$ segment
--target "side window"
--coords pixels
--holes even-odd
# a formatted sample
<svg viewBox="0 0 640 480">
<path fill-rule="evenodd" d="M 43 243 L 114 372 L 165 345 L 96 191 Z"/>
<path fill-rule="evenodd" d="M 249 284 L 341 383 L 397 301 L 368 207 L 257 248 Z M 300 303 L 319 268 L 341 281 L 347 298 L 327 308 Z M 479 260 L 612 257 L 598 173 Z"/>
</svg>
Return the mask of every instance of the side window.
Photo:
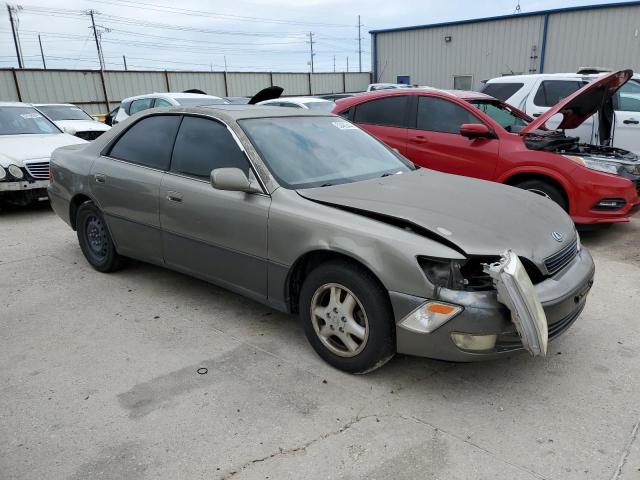
<svg viewBox="0 0 640 480">
<path fill-rule="evenodd" d="M 145 99 L 140 99 L 132 101 L 129 110 L 129 114 L 132 115 L 138 112 L 148 109 L 152 108 L 154 99 L 152 98 L 143 98 Z"/>
<path fill-rule="evenodd" d="M 624 85 L 616 94 L 615 99 L 615 109 L 619 111 L 636 112 L 640 112 L 640 82 L 632 80 Z"/>
<path fill-rule="evenodd" d="M 459 134 L 460 126 L 466 123 L 482 123 L 479 119 L 470 112 L 450 101 L 434 97 L 420 96 L 418 102 L 417 125 L 417 129 L 422 130 L 447 133 Z"/>
<path fill-rule="evenodd" d="M 503 101 L 506 101 L 522 88 L 525 85 L 522 83 L 487 83 L 482 87 L 481 92 Z"/>
<path fill-rule="evenodd" d="M 174 106 L 169 102 L 163 99 L 159 98 L 157 98 L 156 100 L 155 98 L 155 103 L 154 107 L 157 108 L 166 108 Z"/>
<path fill-rule="evenodd" d="M 550 107 L 556 104 L 568 96 L 574 93 L 582 87 L 583 83 L 579 81 L 553 80 L 546 80 L 541 82 L 533 101 L 536 106 Z"/>
<path fill-rule="evenodd" d="M 348 109 L 338 114 L 342 117 L 353 121 L 355 109 L 355 107 L 352 107 Z"/>
<path fill-rule="evenodd" d="M 302 108 L 302 107 L 296 104 L 288 102 L 282 102 L 280 105 L 280 106 L 292 108 Z"/>
<path fill-rule="evenodd" d="M 181 117 L 177 115 L 158 115 L 145 118 L 137 122 L 122 135 L 110 149 L 109 156 L 144 166 L 164 170 L 168 169 L 173 143 Z"/>
<path fill-rule="evenodd" d="M 357 123 L 395 127 L 406 127 L 405 121 L 409 96 L 393 96 L 370 101 L 356 106 L 355 109 L 354 121 Z"/>
<path fill-rule="evenodd" d="M 225 125 L 216 121 L 204 118 L 185 116 L 181 125 L 174 146 L 171 167 L 171 171 L 191 176 L 208 179 L 213 169 L 228 167 L 239 168 L 249 175 L 250 165 L 245 155 L 240 149 Z"/>
</svg>

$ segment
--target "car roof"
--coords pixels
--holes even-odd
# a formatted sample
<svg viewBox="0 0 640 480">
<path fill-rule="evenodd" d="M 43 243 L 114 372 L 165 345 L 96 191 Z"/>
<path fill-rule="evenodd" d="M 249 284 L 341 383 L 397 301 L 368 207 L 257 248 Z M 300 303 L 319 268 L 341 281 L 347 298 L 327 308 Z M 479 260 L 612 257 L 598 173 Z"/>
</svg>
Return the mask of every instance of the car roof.
<svg viewBox="0 0 640 480">
<path fill-rule="evenodd" d="M 369 92 L 362 92 L 346 98 L 338 99 L 336 103 L 341 107 L 354 105 L 362 102 L 362 99 L 370 99 L 396 96 L 419 95 L 427 95 L 443 97 L 451 97 L 463 100 L 469 100 L 473 99 L 480 100 L 497 100 L 493 97 L 479 92 L 460 90 L 445 90 L 428 87 L 419 87 L 408 89 L 396 89 L 380 90 Z"/>
<path fill-rule="evenodd" d="M 73 107 L 80 108 L 73 104 L 67 103 L 34 103 L 33 106 L 38 107 Z"/>
<path fill-rule="evenodd" d="M 155 92 L 153 93 L 145 94 L 129 97 L 122 100 L 122 102 L 135 100 L 140 99 L 148 98 L 163 97 L 175 99 L 180 98 L 191 98 L 214 99 L 223 99 L 220 97 L 209 95 L 192 93 L 174 92 Z"/>
<path fill-rule="evenodd" d="M 33 105 L 27 103 L 21 102 L 0 102 L 0 107 L 33 107 Z"/>
<path fill-rule="evenodd" d="M 217 105 L 190 107 L 174 107 L 162 109 L 160 112 L 156 109 L 145 110 L 144 112 L 161 113 L 172 113 L 195 114 L 212 116 L 226 119 L 235 120 L 254 118 L 291 117 L 310 116 L 319 117 L 324 116 L 332 117 L 336 116 L 328 112 L 313 110 L 276 107 L 253 105 L 231 104 L 229 105 L 221 104 Z"/>
<path fill-rule="evenodd" d="M 264 103 L 269 102 L 288 101 L 304 103 L 313 103 L 332 102 L 329 100 L 320 98 L 300 96 L 301 97 L 280 97 L 275 99 L 265 100 Z"/>
</svg>

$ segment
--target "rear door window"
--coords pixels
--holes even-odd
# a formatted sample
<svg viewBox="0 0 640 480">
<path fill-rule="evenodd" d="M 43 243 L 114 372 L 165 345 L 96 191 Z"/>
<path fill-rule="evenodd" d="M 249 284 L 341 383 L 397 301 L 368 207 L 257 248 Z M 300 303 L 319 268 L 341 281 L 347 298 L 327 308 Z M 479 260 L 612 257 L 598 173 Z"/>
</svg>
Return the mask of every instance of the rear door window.
<svg viewBox="0 0 640 480">
<path fill-rule="evenodd" d="M 469 111 L 450 101 L 435 97 L 420 96 L 418 102 L 418 106 L 417 121 L 416 125 L 418 130 L 432 131 L 437 132 L 459 134 L 461 124 L 478 123 L 482 122 Z"/>
<path fill-rule="evenodd" d="M 129 114 L 132 115 L 138 112 L 148 109 L 152 108 L 154 100 L 153 98 L 145 98 L 143 99 L 133 100 L 129 108 Z"/>
<path fill-rule="evenodd" d="M 503 101 L 506 101 L 522 88 L 525 85 L 522 83 L 487 83 L 481 90 L 481 92 Z"/>
<path fill-rule="evenodd" d="M 615 109 L 619 111 L 636 112 L 640 112 L 640 81 L 632 80 L 621 87 L 614 97 Z"/>
<path fill-rule="evenodd" d="M 161 98 L 159 98 L 155 100 L 155 108 L 168 108 L 173 106 L 170 102 Z"/>
<path fill-rule="evenodd" d="M 218 168 L 239 168 L 249 176 L 250 165 L 246 157 L 225 125 L 214 120 L 198 117 L 185 116 L 180 127 L 174 146 L 170 171 L 203 179 L 209 179 L 212 170 Z"/>
<path fill-rule="evenodd" d="M 406 119 L 409 96 L 393 96 L 370 101 L 356 106 L 355 109 L 354 122 L 359 123 L 395 127 L 407 127 Z"/>
<path fill-rule="evenodd" d="M 582 87 L 584 83 L 580 81 L 558 80 L 545 80 L 540 83 L 534 99 L 534 104 L 543 107 L 550 107 L 555 105 L 565 98 L 574 93 Z"/>
<path fill-rule="evenodd" d="M 152 168 L 163 170 L 168 169 L 171 156 L 171 152 L 181 118 L 179 115 L 156 115 L 144 118 L 133 125 L 122 135 L 110 149 L 109 156 L 118 159 Z"/>
</svg>

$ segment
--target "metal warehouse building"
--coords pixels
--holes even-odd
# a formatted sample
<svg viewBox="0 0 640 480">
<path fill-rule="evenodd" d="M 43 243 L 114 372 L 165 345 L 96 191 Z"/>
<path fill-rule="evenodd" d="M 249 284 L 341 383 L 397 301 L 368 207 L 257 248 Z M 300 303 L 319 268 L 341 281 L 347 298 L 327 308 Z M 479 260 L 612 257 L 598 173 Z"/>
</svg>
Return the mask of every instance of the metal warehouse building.
<svg viewBox="0 0 640 480">
<path fill-rule="evenodd" d="M 581 67 L 630 68 L 640 72 L 640 0 L 630 2 L 585 6 L 462 21 L 379 30 L 372 31 L 372 54 L 373 78 L 375 82 L 406 83 L 432 86 L 438 88 L 478 89 L 482 80 L 508 74 L 575 72 Z"/>
</svg>

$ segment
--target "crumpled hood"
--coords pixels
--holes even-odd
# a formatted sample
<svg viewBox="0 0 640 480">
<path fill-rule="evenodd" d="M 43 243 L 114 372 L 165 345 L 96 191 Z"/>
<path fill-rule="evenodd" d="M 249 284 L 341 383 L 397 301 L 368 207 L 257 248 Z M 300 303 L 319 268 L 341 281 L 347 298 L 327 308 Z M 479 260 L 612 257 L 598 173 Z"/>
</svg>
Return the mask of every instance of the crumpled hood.
<svg viewBox="0 0 640 480">
<path fill-rule="evenodd" d="M 14 164 L 20 167 L 24 167 L 24 161 L 34 159 L 49 159 L 53 150 L 59 147 L 68 145 L 89 143 L 84 140 L 74 136 L 63 133 L 58 134 L 37 134 L 15 135 L 0 135 L 0 166 L 6 167 L 10 164 Z"/>
<path fill-rule="evenodd" d="M 508 248 L 538 264 L 542 264 L 544 259 L 560 250 L 576 237 L 575 228 L 569 216 L 558 206 L 550 200 L 516 188 L 495 183 L 424 169 L 413 172 L 395 175 L 378 179 L 297 191 L 302 197 L 333 206 L 396 218 L 423 228 L 447 242 L 453 243 L 467 255 L 500 255 Z M 553 232 L 560 233 L 565 239 L 560 243 L 552 237 Z"/>
<path fill-rule="evenodd" d="M 60 129 L 67 128 L 71 128 L 78 132 L 91 131 L 106 131 L 111 128 L 107 125 L 98 121 L 84 120 L 57 120 L 54 122 Z"/>
<path fill-rule="evenodd" d="M 576 128 L 593 115 L 609 101 L 615 94 L 633 75 L 633 70 L 620 70 L 604 76 L 589 83 L 551 108 L 520 131 L 521 135 L 527 134 L 543 127 L 550 118 L 561 113 L 564 117 L 556 129 L 560 130 Z"/>
</svg>

